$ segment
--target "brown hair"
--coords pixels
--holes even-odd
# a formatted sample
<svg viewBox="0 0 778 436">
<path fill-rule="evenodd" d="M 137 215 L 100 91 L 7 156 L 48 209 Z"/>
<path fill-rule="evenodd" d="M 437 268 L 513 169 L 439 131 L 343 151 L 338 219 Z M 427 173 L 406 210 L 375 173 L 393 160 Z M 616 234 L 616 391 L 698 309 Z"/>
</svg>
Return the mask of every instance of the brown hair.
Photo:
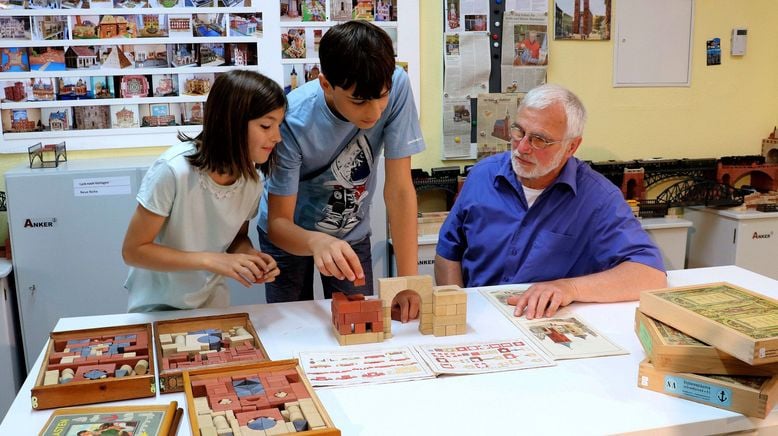
<svg viewBox="0 0 778 436">
<path fill-rule="evenodd" d="M 179 139 L 183 141 L 194 141 L 197 152 L 187 157 L 190 164 L 201 169 L 257 181 L 257 167 L 250 158 L 248 148 L 248 122 L 261 117 L 278 108 L 286 108 L 286 99 L 282 89 L 276 82 L 257 72 L 248 70 L 233 70 L 219 74 L 210 90 L 205 106 L 203 126 L 203 131 L 193 139 L 179 131 Z M 276 162 L 275 149 L 267 161 L 258 167 L 267 176 Z"/>
</svg>

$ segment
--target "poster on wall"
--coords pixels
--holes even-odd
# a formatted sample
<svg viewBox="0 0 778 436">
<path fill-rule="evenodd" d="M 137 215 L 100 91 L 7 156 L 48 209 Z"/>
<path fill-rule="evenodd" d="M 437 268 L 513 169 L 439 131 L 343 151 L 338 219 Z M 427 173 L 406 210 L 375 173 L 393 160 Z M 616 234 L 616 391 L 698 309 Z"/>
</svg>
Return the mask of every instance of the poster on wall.
<svg viewBox="0 0 778 436">
<path fill-rule="evenodd" d="M 555 39 L 560 40 L 610 40 L 611 23 L 612 19 L 611 12 L 611 0 L 555 0 Z"/>
<path fill-rule="evenodd" d="M 706 41 L 706 65 L 708 66 L 721 64 L 721 57 L 720 38 L 713 38 L 713 39 Z"/>
</svg>

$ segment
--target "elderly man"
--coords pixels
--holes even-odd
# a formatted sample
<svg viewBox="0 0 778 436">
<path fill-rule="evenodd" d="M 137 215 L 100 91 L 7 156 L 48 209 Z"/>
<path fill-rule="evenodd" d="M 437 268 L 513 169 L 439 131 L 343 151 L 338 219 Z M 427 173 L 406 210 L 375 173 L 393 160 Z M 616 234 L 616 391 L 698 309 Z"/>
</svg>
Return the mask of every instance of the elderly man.
<svg viewBox="0 0 778 436">
<path fill-rule="evenodd" d="M 611 302 L 637 299 L 641 290 L 665 287 L 666 281 L 661 254 L 635 219 L 617 187 L 574 156 L 581 143 L 586 111 L 577 96 L 561 86 L 546 84 L 531 90 L 521 102 L 515 122 L 511 127 L 511 151 L 484 159 L 472 168 L 463 189 L 440 231 L 435 264 L 437 285 L 453 284 L 470 287 L 515 283 L 534 283 L 517 301 L 515 316 L 525 314 L 528 319 L 553 316 L 558 309 L 575 301 L 590 302 Z"/>
</svg>

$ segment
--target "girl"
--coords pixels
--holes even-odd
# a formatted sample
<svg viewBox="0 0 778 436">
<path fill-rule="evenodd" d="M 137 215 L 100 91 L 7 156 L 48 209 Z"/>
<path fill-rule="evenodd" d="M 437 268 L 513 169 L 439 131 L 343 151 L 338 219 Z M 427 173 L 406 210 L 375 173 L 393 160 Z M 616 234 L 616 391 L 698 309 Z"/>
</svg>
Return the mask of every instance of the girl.
<svg viewBox="0 0 778 436">
<path fill-rule="evenodd" d="M 257 171 L 258 166 L 265 176 L 270 173 L 275 157 L 274 147 L 281 139 L 279 129 L 287 105 L 282 89 L 272 80 L 256 72 L 244 70 L 233 70 L 219 75 L 210 91 L 206 104 L 202 132 L 194 139 L 179 133 L 182 143 L 171 147 L 161 155 L 144 176 L 137 198 L 139 203 L 131 220 L 124 240 L 122 252 L 125 263 L 131 266 L 125 285 L 129 292 L 129 311 L 133 312 L 210 307 L 225 307 L 229 305 L 229 289 L 223 277 L 231 277 L 248 288 L 253 284 L 273 281 L 279 272 L 272 257 L 254 249 L 248 237 L 248 222 L 256 213 L 263 186 Z"/>
</svg>

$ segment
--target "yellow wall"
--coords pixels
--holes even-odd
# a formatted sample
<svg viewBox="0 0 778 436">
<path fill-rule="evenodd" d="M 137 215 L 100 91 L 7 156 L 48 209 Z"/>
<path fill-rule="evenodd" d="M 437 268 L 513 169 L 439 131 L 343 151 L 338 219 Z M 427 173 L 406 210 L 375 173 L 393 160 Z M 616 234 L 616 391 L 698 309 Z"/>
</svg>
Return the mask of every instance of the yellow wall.
<svg viewBox="0 0 778 436">
<path fill-rule="evenodd" d="M 760 154 L 762 140 L 778 122 L 778 5 L 775 0 L 754 0 L 735 2 L 728 0 L 697 0 L 695 6 L 691 88 L 612 88 L 613 42 L 550 41 L 549 81 L 567 86 L 579 95 L 589 110 L 589 120 L 578 156 L 588 160 L 699 157 L 719 157 L 725 155 Z M 440 149 L 442 125 L 441 101 L 443 74 L 442 62 L 443 2 L 439 0 L 420 0 L 421 58 L 421 124 L 428 149 L 413 159 L 413 166 L 426 169 L 447 165 L 461 165 L 470 161 L 441 161 Z M 160 153 L 162 148 L 69 152 L 69 160 L 78 159 Z M 729 36 L 733 27 L 748 27 L 747 55 L 743 57 L 729 57 Z M 714 37 L 722 38 L 722 65 L 705 67 L 705 41 Z M 0 172 L 27 162 L 27 155 L 0 155 Z M 0 239 L 7 235 L 7 221 L 0 218 Z M 613 14 L 618 20 L 619 0 L 613 0 Z M 658 33 L 658 51 L 665 42 Z M 4 179 L 0 179 L 0 191 L 5 187 Z"/>
<path fill-rule="evenodd" d="M 691 86 L 682 88 L 612 88 L 613 42 L 550 41 L 548 81 L 566 86 L 579 95 L 589 111 L 589 118 L 578 157 L 589 160 L 700 157 L 713 157 L 761 153 L 761 142 L 778 122 L 778 3 L 774 0 L 755 0 L 736 2 L 729 0 L 699 0 L 695 2 Z M 428 168 L 466 163 L 461 161 L 440 161 L 440 150 L 442 123 L 441 100 L 443 71 L 442 64 L 442 38 L 431 37 L 421 40 L 422 95 L 421 122 L 428 149 L 413 159 L 413 167 Z M 440 35 L 443 30 L 441 1 L 426 1 L 421 2 L 421 35 Z M 747 54 L 743 57 L 731 57 L 729 38 L 733 27 L 748 27 Z M 722 41 L 722 65 L 706 67 L 705 41 L 718 36 Z M 618 21 L 619 1 L 613 0 L 613 15 Z M 665 43 L 657 34 L 657 51 Z"/>
</svg>

